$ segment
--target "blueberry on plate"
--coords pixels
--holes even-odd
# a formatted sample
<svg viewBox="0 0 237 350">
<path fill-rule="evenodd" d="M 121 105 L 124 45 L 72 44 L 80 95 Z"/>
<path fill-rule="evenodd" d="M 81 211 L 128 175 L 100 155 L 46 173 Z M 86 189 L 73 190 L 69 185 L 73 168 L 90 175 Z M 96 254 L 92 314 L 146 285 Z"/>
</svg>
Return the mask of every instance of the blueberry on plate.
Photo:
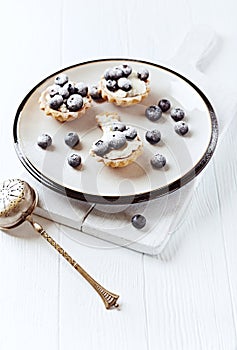
<svg viewBox="0 0 237 350">
<path fill-rule="evenodd" d="M 145 227 L 146 223 L 146 219 L 143 215 L 139 214 L 137 214 L 133 216 L 131 220 L 133 226 L 138 229 L 143 229 L 141 228 Z"/>
<path fill-rule="evenodd" d="M 121 64 L 123 65 L 119 65 L 119 67 L 123 72 L 123 77 L 128 77 L 132 72 L 132 67 L 126 64 Z"/>
<path fill-rule="evenodd" d="M 68 164 L 72 167 L 74 168 L 79 166 L 81 163 L 81 156 L 80 156 L 76 154 L 72 154 L 66 159 L 68 160 Z"/>
<path fill-rule="evenodd" d="M 183 121 L 180 121 L 176 123 L 174 127 L 175 132 L 179 135 L 182 136 L 184 136 L 189 130 L 188 124 Z"/>
<path fill-rule="evenodd" d="M 165 99 L 161 99 L 158 103 L 158 106 L 161 108 L 162 112 L 166 112 L 171 108 L 171 104 L 169 100 Z"/>
<path fill-rule="evenodd" d="M 78 134 L 75 132 L 69 132 L 65 137 L 64 139 L 66 144 L 70 147 L 72 148 L 75 147 L 78 143 L 79 145 L 80 140 Z"/>
<path fill-rule="evenodd" d="M 67 105 L 68 110 L 74 112 L 79 111 L 83 106 L 83 99 L 81 95 L 77 94 L 73 94 L 68 98 L 66 103 Z"/>
<path fill-rule="evenodd" d="M 171 114 L 172 119 L 176 122 L 181 120 L 185 117 L 185 113 L 183 109 L 179 108 L 173 108 L 171 111 L 170 116 Z"/>
<path fill-rule="evenodd" d="M 48 87 L 48 92 L 51 98 L 52 97 L 56 95 L 59 94 L 60 86 L 55 84 Z"/>
<path fill-rule="evenodd" d="M 112 149 L 119 149 L 125 145 L 126 143 L 126 137 L 122 132 L 118 131 L 116 132 L 115 132 L 111 135 L 111 139 L 109 141 L 109 147 Z"/>
<path fill-rule="evenodd" d="M 105 155 L 105 154 L 109 152 L 110 148 L 109 147 L 109 143 L 107 141 L 99 140 L 92 146 L 92 149 L 96 155 L 101 156 L 101 157 Z"/>
<path fill-rule="evenodd" d="M 66 74 L 63 73 L 59 74 L 59 75 L 55 77 L 55 84 L 62 86 L 68 82 L 68 76 Z"/>
<path fill-rule="evenodd" d="M 156 105 L 152 105 L 148 107 L 147 108 L 145 111 L 145 116 L 151 121 L 156 121 L 161 118 L 162 114 L 162 111 L 160 107 Z"/>
<path fill-rule="evenodd" d="M 109 91 L 114 92 L 118 89 L 117 82 L 116 80 L 107 80 L 106 85 L 106 87 Z"/>
<path fill-rule="evenodd" d="M 117 66 L 113 68 L 112 69 L 110 73 L 112 81 L 113 80 L 117 80 L 122 77 L 123 77 L 123 72 L 121 68 Z"/>
<path fill-rule="evenodd" d="M 161 139 L 161 134 L 159 130 L 155 129 L 154 130 L 148 131 L 146 132 L 145 137 L 148 142 L 153 145 L 158 143 Z"/>
<path fill-rule="evenodd" d="M 118 82 L 118 87 L 124 91 L 127 92 L 131 90 L 132 89 L 132 85 L 130 80 L 124 77 L 123 77 L 119 79 Z"/>
<path fill-rule="evenodd" d="M 63 103 L 63 97 L 60 95 L 56 95 L 51 98 L 50 99 L 48 103 L 49 103 L 49 107 L 54 110 L 58 110 L 61 106 Z"/>
<path fill-rule="evenodd" d="M 121 132 L 125 130 L 126 129 L 126 125 L 120 122 L 114 122 L 112 125 L 111 129 L 113 130 L 111 131 L 121 131 Z"/>
<path fill-rule="evenodd" d="M 140 80 L 145 81 L 148 79 L 149 75 L 149 71 L 145 68 L 140 68 L 137 72 L 137 76 Z"/>
<path fill-rule="evenodd" d="M 45 133 L 41 135 L 40 135 L 37 140 L 37 142 L 38 146 L 39 146 L 43 149 L 45 149 L 51 145 L 52 144 L 52 140 L 51 136 Z"/>
<path fill-rule="evenodd" d="M 75 93 L 79 94 L 83 97 L 86 97 L 88 93 L 88 87 L 85 83 L 81 82 L 77 83 L 75 85 Z"/>
<path fill-rule="evenodd" d="M 159 154 L 155 154 L 151 159 L 151 161 L 150 161 L 153 168 L 158 169 L 159 169 L 165 166 L 166 164 L 166 159 L 163 155 Z"/>
<path fill-rule="evenodd" d="M 127 127 L 123 132 L 127 140 L 131 140 L 135 139 L 135 138 L 137 135 L 137 130 L 133 127 Z"/>
</svg>

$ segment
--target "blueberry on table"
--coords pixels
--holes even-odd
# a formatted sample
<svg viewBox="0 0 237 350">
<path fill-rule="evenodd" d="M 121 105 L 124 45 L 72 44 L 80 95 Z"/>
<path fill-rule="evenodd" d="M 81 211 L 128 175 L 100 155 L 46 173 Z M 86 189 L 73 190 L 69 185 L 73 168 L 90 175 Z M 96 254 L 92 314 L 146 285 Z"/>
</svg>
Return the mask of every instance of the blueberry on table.
<svg viewBox="0 0 237 350">
<path fill-rule="evenodd" d="M 158 103 L 158 106 L 161 108 L 162 112 L 166 112 L 171 108 L 171 104 L 169 100 L 165 99 L 161 99 Z"/>
<path fill-rule="evenodd" d="M 74 168 L 79 166 L 81 163 L 81 157 L 79 155 L 75 154 L 71 154 L 68 158 L 67 161 L 68 159 L 68 164 Z"/>
<path fill-rule="evenodd" d="M 171 114 L 172 119 L 176 122 L 182 120 L 185 116 L 185 111 L 184 113 L 183 109 L 179 108 L 173 108 L 171 111 L 170 116 Z"/>
<path fill-rule="evenodd" d="M 146 219 L 143 215 L 139 214 L 137 214 L 133 216 L 131 220 L 133 226 L 138 229 L 142 229 L 146 224 Z"/>
<path fill-rule="evenodd" d="M 116 80 L 107 80 L 106 85 L 107 89 L 112 92 L 115 92 L 118 88 Z"/>
<path fill-rule="evenodd" d="M 118 82 L 118 87 L 124 91 L 127 92 L 131 90 L 132 89 L 132 85 L 130 80 L 124 77 L 123 77 L 119 79 Z"/>
<path fill-rule="evenodd" d="M 110 150 L 109 145 L 109 143 L 105 141 L 101 140 L 98 140 L 93 146 L 92 148 L 95 154 L 102 157 L 103 156 Z"/>
<path fill-rule="evenodd" d="M 149 75 L 149 71 L 145 68 L 140 68 L 137 72 L 137 76 L 140 80 L 145 81 L 148 79 Z"/>
<path fill-rule="evenodd" d="M 162 111 L 160 107 L 156 105 L 152 105 L 148 107 L 145 111 L 145 116 L 151 121 L 156 121 L 161 118 L 162 115 Z"/>
<path fill-rule="evenodd" d="M 51 145 L 52 144 L 52 140 L 51 136 L 45 133 L 41 135 L 40 135 L 37 140 L 37 142 L 38 146 L 39 146 L 43 149 L 45 149 Z"/>
<path fill-rule="evenodd" d="M 159 130 L 155 129 L 154 130 L 148 131 L 146 132 L 145 137 L 148 142 L 153 145 L 158 143 L 161 139 L 161 134 Z"/>
<path fill-rule="evenodd" d="M 123 73 L 123 77 L 127 77 L 132 73 L 132 69 L 131 66 L 130 66 L 126 64 L 121 64 L 123 65 L 119 65 L 119 67 L 122 71 Z"/>
<path fill-rule="evenodd" d="M 184 136 L 189 130 L 188 124 L 183 121 L 180 121 L 176 123 L 174 127 L 175 132 L 179 135 L 182 136 Z"/>
<path fill-rule="evenodd" d="M 88 93 L 88 87 L 85 83 L 81 82 L 77 83 L 75 85 L 75 93 L 79 94 L 83 97 L 86 97 Z"/>
<path fill-rule="evenodd" d="M 80 140 L 78 134 L 75 132 L 69 132 L 65 137 L 65 142 L 68 146 L 72 148 L 76 146 L 78 143 L 79 145 Z"/>
<path fill-rule="evenodd" d="M 126 142 L 126 138 L 124 134 L 122 132 L 118 131 L 116 132 L 115 132 L 111 135 L 111 139 L 109 141 L 109 147 L 112 149 L 119 149 L 124 146 Z"/>
<path fill-rule="evenodd" d="M 59 75 L 55 77 L 55 84 L 62 86 L 68 82 L 68 76 L 66 74 L 63 73 L 59 74 Z"/>
<path fill-rule="evenodd" d="M 165 166 L 166 164 L 166 159 L 163 155 L 159 154 L 155 154 L 152 158 L 150 162 L 151 162 L 152 167 L 156 169 L 159 169 Z"/>
<path fill-rule="evenodd" d="M 67 105 L 68 110 L 74 112 L 79 111 L 83 106 L 83 99 L 81 95 L 77 94 L 73 94 L 68 98 L 66 103 Z"/>
<path fill-rule="evenodd" d="M 137 135 L 137 130 L 133 127 L 127 127 L 124 132 L 123 132 L 126 138 L 126 139 L 131 140 L 135 139 L 135 138 Z"/>
<path fill-rule="evenodd" d="M 49 103 L 49 107 L 54 110 L 57 110 L 62 106 L 63 102 L 63 97 L 60 95 L 56 95 L 54 96 L 50 99 L 48 103 Z"/>
<path fill-rule="evenodd" d="M 124 131 L 126 129 L 126 125 L 120 122 L 114 122 L 112 125 L 112 131 Z"/>
</svg>

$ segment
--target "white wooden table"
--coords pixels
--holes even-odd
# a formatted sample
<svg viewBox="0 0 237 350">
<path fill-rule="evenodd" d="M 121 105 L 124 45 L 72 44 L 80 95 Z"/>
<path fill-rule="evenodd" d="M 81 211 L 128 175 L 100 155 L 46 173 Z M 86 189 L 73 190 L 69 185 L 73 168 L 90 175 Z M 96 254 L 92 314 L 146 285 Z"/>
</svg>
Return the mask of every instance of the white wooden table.
<svg viewBox="0 0 237 350">
<path fill-rule="evenodd" d="M 237 241 L 235 220 L 237 200 L 237 177 L 236 134 L 237 127 L 236 100 L 237 27 L 236 22 L 237 4 L 235 0 L 220 1 L 208 0 L 178 0 L 120 1 L 116 3 L 107 0 L 86 2 L 69 0 L 1 2 L 1 19 L 0 23 L 1 53 L 0 175 L 1 179 L 18 176 L 23 170 L 13 148 L 12 125 L 18 104 L 29 90 L 44 77 L 63 67 L 90 59 L 104 57 L 134 57 L 163 63 L 169 61 L 194 25 L 207 25 L 216 31 L 219 41 L 210 63 L 203 61 L 200 68 L 208 81 L 219 91 L 221 98 L 212 102 L 217 111 L 224 111 L 223 104 L 235 115 L 201 181 L 183 224 L 177 231 L 162 254 L 156 258 L 112 245 L 85 234 L 75 241 L 71 238 L 76 234 L 74 230 L 41 218 L 38 219 L 49 233 L 61 243 L 81 265 L 108 289 L 120 294 L 121 311 L 105 309 L 101 301 L 88 284 L 40 238 L 25 225 L 21 227 L 21 237 L 0 232 L 0 350 L 33 349 L 44 349 L 57 350 L 78 349 L 89 350 L 93 349 L 184 350 L 237 350 Z M 193 79 L 191 70 L 188 78 Z"/>
</svg>

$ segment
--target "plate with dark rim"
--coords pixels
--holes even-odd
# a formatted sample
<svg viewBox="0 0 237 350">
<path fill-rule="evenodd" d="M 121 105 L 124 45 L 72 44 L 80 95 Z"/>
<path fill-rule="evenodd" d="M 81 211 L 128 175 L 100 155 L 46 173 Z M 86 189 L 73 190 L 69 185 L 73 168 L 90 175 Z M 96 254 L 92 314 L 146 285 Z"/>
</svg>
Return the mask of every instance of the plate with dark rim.
<svg viewBox="0 0 237 350">
<path fill-rule="evenodd" d="M 218 123 L 213 107 L 203 92 L 194 84 L 190 80 L 173 70 L 158 64 L 135 59 L 115 58 L 83 62 L 60 70 L 43 79 L 25 96 L 16 113 L 13 128 L 14 144 L 19 159 L 30 174 L 41 183 L 51 189 L 66 196 L 91 203 L 116 204 L 125 204 L 136 203 L 153 199 L 170 193 L 179 189 L 192 180 L 205 168 L 212 156 L 216 146 L 218 137 Z M 92 106 L 83 117 L 69 122 L 61 123 L 46 115 L 40 110 L 38 101 L 41 93 L 47 86 L 52 85 L 56 76 L 63 72 L 73 81 L 83 81 L 90 86 L 96 84 L 107 68 L 119 65 L 125 63 L 131 65 L 133 69 L 145 68 L 149 70 L 151 90 L 148 97 L 138 104 L 126 107 L 120 107 L 107 102 L 101 103 L 93 102 Z M 95 116 L 103 112 L 116 112 L 123 123 L 136 128 L 143 142 L 144 150 L 142 155 L 133 163 L 123 168 L 111 168 L 96 160 L 89 153 L 92 143 L 101 138 L 102 132 L 96 123 Z M 161 118 L 154 123 L 145 117 L 145 111 L 148 106 L 155 104 L 162 98 L 170 100 L 172 107 L 182 108 L 185 112 L 184 120 L 189 126 L 189 132 L 184 136 L 179 136 L 174 130 L 175 121 L 170 117 L 170 111 L 163 113 Z M 79 145 L 71 150 L 64 142 L 65 135 L 72 131 L 77 132 L 81 140 Z M 145 138 L 146 130 L 158 129 L 161 133 L 161 141 L 155 145 L 149 144 Z M 158 153 L 164 155 L 167 161 L 166 166 L 161 169 L 154 169 L 150 162 L 152 156 Z M 37 137 L 43 133 L 47 133 L 51 136 L 53 141 L 51 146 L 45 150 L 40 148 L 37 144 Z M 80 154 L 83 163 L 78 169 L 70 167 L 66 159 L 72 153 Z"/>
</svg>

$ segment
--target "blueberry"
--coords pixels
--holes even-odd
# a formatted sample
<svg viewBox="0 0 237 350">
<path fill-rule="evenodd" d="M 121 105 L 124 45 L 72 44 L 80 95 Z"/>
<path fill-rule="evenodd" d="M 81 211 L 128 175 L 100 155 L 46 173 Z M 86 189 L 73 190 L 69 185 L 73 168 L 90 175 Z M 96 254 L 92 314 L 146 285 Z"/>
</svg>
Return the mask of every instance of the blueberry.
<svg viewBox="0 0 237 350">
<path fill-rule="evenodd" d="M 126 125 L 120 122 L 114 122 L 112 125 L 112 131 L 124 131 L 126 129 Z"/>
<path fill-rule="evenodd" d="M 94 144 L 92 148 L 95 154 L 99 156 L 104 156 L 107 152 L 108 154 L 109 148 L 109 143 L 105 141 L 101 140 L 98 141 Z"/>
<path fill-rule="evenodd" d="M 59 74 L 59 75 L 55 77 L 55 84 L 62 86 L 68 82 L 68 76 L 66 74 L 63 73 Z"/>
<path fill-rule="evenodd" d="M 49 107 L 54 110 L 58 110 L 61 106 L 63 103 L 63 97 L 60 95 L 56 95 L 54 96 L 50 99 L 48 103 L 49 103 Z"/>
<path fill-rule="evenodd" d="M 38 146 L 39 146 L 44 149 L 45 149 L 51 145 L 52 144 L 52 140 L 51 136 L 45 133 L 41 135 L 40 135 L 37 140 L 37 142 Z"/>
<path fill-rule="evenodd" d="M 75 132 L 69 132 L 65 137 L 65 142 L 68 146 L 72 148 L 76 146 L 80 141 L 78 134 Z"/>
<path fill-rule="evenodd" d="M 76 93 L 75 87 L 73 82 L 67 82 L 63 87 L 68 90 L 70 96 L 71 95 L 73 94 Z"/>
<path fill-rule="evenodd" d="M 169 100 L 165 99 L 161 99 L 158 103 L 158 106 L 161 108 L 162 112 L 165 112 L 169 110 L 171 106 L 171 104 Z"/>
<path fill-rule="evenodd" d="M 94 85 L 90 87 L 89 93 L 92 99 L 97 102 L 102 102 L 104 101 L 101 94 L 101 91 L 99 91 L 97 86 L 95 85 Z"/>
<path fill-rule="evenodd" d="M 62 99 L 67 99 L 69 96 L 70 95 L 68 90 L 66 86 L 65 88 L 65 84 L 64 86 L 59 88 L 59 94 L 64 98 Z"/>
<path fill-rule="evenodd" d="M 132 85 L 130 80 L 126 78 L 123 77 L 119 79 L 118 82 L 118 87 L 124 91 L 128 92 L 128 91 L 132 89 Z"/>
<path fill-rule="evenodd" d="M 184 117 L 185 116 L 185 112 L 180 108 L 174 108 L 171 110 L 171 114 L 170 114 L 173 120 L 177 122 L 178 121 L 182 120 Z"/>
<path fill-rule="evenodd" d="M 137 132 L 135 128 L 131 127 L 127 127 L 125 131 L 122 133 L 124 133 L 126 138 L 129 140 L 131 140 L 135 139 L 136 135 L 137 137 Z"/>
<path fill-rule="evenodd" d="M 68 164 L 74 168 L 79 166 L 81 163 L 81 157 L 79 155 L 75 154 L 71 154 L 67 159 L 68 160 Z"/>
<path fill-rule="evenodd" d="M 126 138 L 124 134 L 122 132 L 118 131 L 113 133 L 111 139 L 109 141 L 109 147 L 113 149 L 119 149 L 124 146 L 126 142 Z"/>
<path fill-rule="evenodd" d="M 137 76 L 140 80 L 145 81 L 148 79 L 149 75 L 149 71 L 145 68 L 140 68 L 137 72 Z"/>
<path fill-rule="evenodd" d="M 186 123 L 183 121 L 179 121 L 175 124 L 174 128 L 175 132 L 181 136 L 185 135 L 189 130 L 189 128 L 187 124 L 188 123 Z"/>
<path fill-rule="evenodd" d="M 105 71 L 105 72 L 104 76 L 106 80 L 117 80 L 123 76 L 123 72 L 121 68 L 117 67 L 115 67 L 113 68 Z"/>
<path fill-rule="evenodd" d="M 79 94 L 83 97 L 86 97 L 88 93 L 88 86 L 82 82 L 78 82 L 80 83 L 76 83 L 75 86 L 75 93 Z"/>
<path fill-rule="evenodd" d="M 162 111 L 160 107 L 156 105 L 152 105 L 148 107 L 145 111 L 145 115 L 148 119 L 152 121 L 156 121 L 161 118 L 162 114 Z"/>
<path fill-rule="evenodd" d="M 130 66 L 126 64 L 122 64 L 124 65 L 120 65 L 119 68 L 122 70 L 123 74 L 124 77 L 128 77 L 132 72 L 132 70 L 131 66 Z"/>
<path fill-rule="evenodd" d="M 110 91 L 114 92 L 118 89 L 117 82 L 114 80 L 107 80 L 106 85 L 107 89 Z"/>
<path fill-rule="evenodd" d="M 146 224 L 146 219 L 143 215 L 139 214 L 137 214 L 133 216 L 131 220 L 133 226 L 138 229 L 142 229 Z"/>
<path fill-rule="evenodd" d="M 161 134 L 159 130 L 155 129 L 151 131 L 147 131 L 145 135 L 146 140 L 151 144 L 153 145 L 158 143 L 161 139 Z"/>
<path fill-rule="evenodd" d="M 77 94 L 74 94 L 72 95 L 68 98 L 66 104 L 67 102 L 67 106 L 68 110 L 74 112 L 80 110 L 83 106 L 83 97 L 82 99 L 81 95 Z"/>
<path fill-rule="evenodd" d="M 152 167 L 156 168 L 157 169 L 164 167 L 166 164 L 166 159 L 163 155 L 159 154 L 155 154 L 152 158 L 150 162 L 151 162 Z"/>
<path fill-rule="evenodd" d="M 55 84 L 48 87 L 48 92 L 51 98 L 52 97 L 56 95 L 59 94 L 60 86 Z"/>
</svg>

